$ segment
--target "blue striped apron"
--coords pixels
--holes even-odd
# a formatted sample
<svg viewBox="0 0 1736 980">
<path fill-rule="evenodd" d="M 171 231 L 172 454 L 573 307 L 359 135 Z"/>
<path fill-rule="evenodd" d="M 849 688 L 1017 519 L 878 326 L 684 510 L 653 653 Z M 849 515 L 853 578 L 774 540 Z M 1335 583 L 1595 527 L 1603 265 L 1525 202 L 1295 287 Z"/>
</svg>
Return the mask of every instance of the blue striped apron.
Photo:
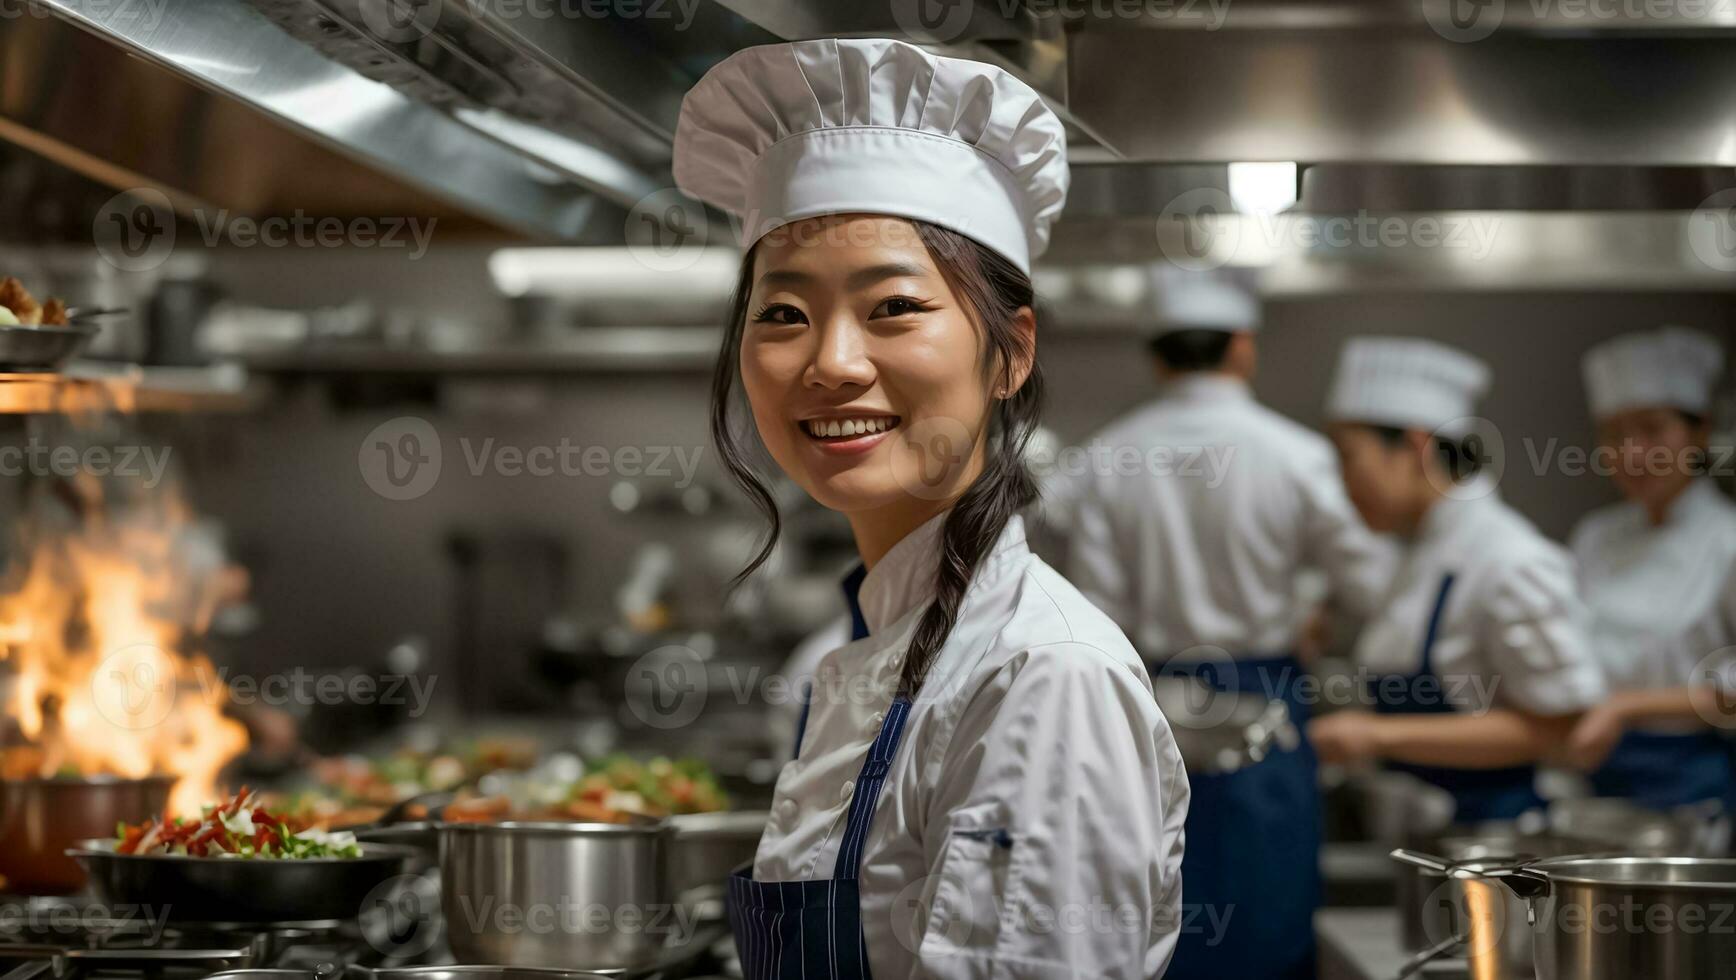
<svg viewBox="0 0 1736 980">
<path fill-rule="evenodd" d="M 861 923 L 858 879 L 863 847 L 886 778 L 903 735 L 912 703 L 902 696 L 894 700 L 858 776 L 835 869 L 829 878 L 804 881 L 760 882 L 740 870 L 730 877 L 727 893 L 728 916 L 742 966 L 743 980 L 852 980 L 871 977 Z M 806 710 L 800 727 L 805 728 Z"/>
<path fill-rule="evenodd" d="M 1228 773 L 1189 773 L 1190 803 L 1185 824 L 1186 846 L 1181 867 L 1184 908 L 1197 924 L 1211 918 L 1192 911 L 1230 915 L 1221 930 L 1192 926 L 1183 929 L 1165 980 L 1307 980 L 1315 975 L 1314 910 L 1320 905 L 1323 890 L 1318 857 L 1323 827 L 1316 760 L 1312 746 L 1304 740 L 1295 750 L 1278 750 L 1250 768 Z M 1151 663 L 1153 677 L 1192 676 L 1218 691 L 1255 693 L 1287 702 L 1294 724 L 1305 729 L 1310 710 L 1297 687 L 1308 671 L 1294 656 L 1280 655 L 1205 661 L 1170 659 Z"/>
<path fill-rule="evenodd" d="M 1467 769 L 1388 763 L 1385 768 L 1408 773 L 1452 793 L 1456 804 L 1455 822 L 1464 823 L 1512 819 L 1544 803 L 1535 790 L 1535 768 L 1529 765 L 1491 769 Z M 1414 673 L 1373 677 L 1369 685 L 1377 714 L 1453 714 L 1457 710 L 1445 696 L 1444 686 L 1434 671 L 1433 652 L 1455 577 L 1451 572 L 1443 576 L 1428 622 L 1420 653 L 1420 669 Z"/>
</svg>

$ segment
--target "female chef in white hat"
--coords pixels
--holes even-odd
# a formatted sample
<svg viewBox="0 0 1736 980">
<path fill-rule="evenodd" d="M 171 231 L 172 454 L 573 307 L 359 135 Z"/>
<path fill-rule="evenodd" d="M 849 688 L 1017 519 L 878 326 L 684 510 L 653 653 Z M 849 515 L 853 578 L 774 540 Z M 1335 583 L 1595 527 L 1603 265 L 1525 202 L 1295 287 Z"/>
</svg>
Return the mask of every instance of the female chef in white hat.
<svg viewBox="0 0 1736 980">
<path fill-rule="evenodd" d="M 1368 687 L 1375 711 L 1340 711 L 1312 721 L 1309 734 L 1324 762 L 1384 761 L 1452 792 L 1461 822 L 1511 818 L 1541 802 L 1534 789 L 1533 763 L 1560 744 L 1578 715 L 1601 699 L 1605 688 L 1590 651 L 1570 558 L 1497 497 L 1491 476 L 1475 473 L 1479 451 L 1472 434 L 1474 403 L 1489 386 L 1486 365 L 1451 347 L 1415 339 L 1358 338 L 1343 353 L 1327 407 L 1348 494 L 1371 529 L 1399 534 L 1407 550 L 1382 612 L 1365 626 L 1356 647 L 1358 665 L 1374 674 Z"/>
<path fill-rule="evenodd" d="M 1617 337 L 1590 350 L 1582 363 L 1592 413 L 1597 423 L 1601 456 L 1625 502 L 1593 512 L 1580 522 L 1569 541 L 1579 567 L 1582 593 L 1595 618 L 1595 647 L 1615 694 L 1583 719 L 1570 740 L 1571 758 L 1592 769 L 1591 780 L 1598 795 L 1626 797 L 1659 810 L 1728 796 L 1733 778 L 1726 744 L 1698 717 L 1676 720 L 1648 716 L 1671 713 L 1656 706 L 1692 701 L 1672 694 L 1687 688 L 1705 651 L 1669 642 L 1712 611 L 1736 554 L 1736 507 L 1701 472 L 1707 451 L 1713 389 L 1724 363 L 1723 347 L 1707 335 L 1677 326 Z"/>
<path fill-rule="evenodd" d="M 684 100 L 673 167 L 682 190 L 739 218 L 747 253 L 715 377 L 712 428 L 725 464 L 778 529 L 777 511 L 745 448 L 757 439 L 784 475 L 849 520 L 865 566 L 845 582 L 855 616 L 853 639 L 820 662 L 794 761 L 785 766 L 751 873 L 731 878 L 729 911 L 746 977 L 983 976 L 1006 970 L 1099 977 L 1159 976 L 1176 940 L 1186 773 L 1138 657 L 1118 628 L 1028 550 L 1017 511 L 1036 493 L 1019 453 L 1035 425 L 1040 392 L 1030 268 L 1063 204 L 1068 177 L 1063 127 L 1032 89 L 991 65 L 934 56 L 900 41 L 813 40 L 743 50 L 711 70 Z"/>
</svg>

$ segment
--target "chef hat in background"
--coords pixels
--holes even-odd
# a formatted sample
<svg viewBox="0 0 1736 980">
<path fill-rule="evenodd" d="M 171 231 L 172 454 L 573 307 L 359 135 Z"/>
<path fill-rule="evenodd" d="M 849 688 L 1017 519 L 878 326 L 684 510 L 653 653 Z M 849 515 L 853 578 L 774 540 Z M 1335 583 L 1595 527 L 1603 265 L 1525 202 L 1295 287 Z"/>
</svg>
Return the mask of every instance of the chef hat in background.
<svg viewBox="0 0 1736 980">
<path fill-rule="evenodd" d="M 904 42 L 886 39 L 822 39 L 747 48 L 715 65 L 684 98 L 676 130 L 673 171 L 680 190 L 740 220 L 744 247 L 782 225 L 818 215 L 860 212 L 919 219 L 961 233 L 1005 256 L 1028 274 L 1064 204 L 1069 180 L 1064 126 L 1035 91 L 1005 70 L 974 61 L 936 56 Z"/>
<path fill-rule="evenodd" d="M 1351 339 L 1344 347 L 1329 395 L 1327 413 L 1334 420 L 1366 423 L 1435 432 L 1457 439 L 1469 433 L 1476 401 L 1487 392 L 1492 374 L 1484 362 L 1452 347 L 1431 341 L 1407 338 L 1363 337 Z"/>
<path fill-rule="evenodd" d="M 1591 348 L 1584 357 L 1582 365 L 1592 416 L 1602 417 L 1631 408 L 1663 406 L 1676 408 L 1704 416 L 1711 408 L 1713 391 L 1724 366 L 1724 351 L 1721 343 L 1704 333 L 1675 325 L 1654 330 L 1625 334 Z"/>
<path fill-rule="evenodd" d="M 1260 323 L 1260 304 L 1253 292 L 1221 274 L 1194 272 L 1166 265 L 1157 265 L 1151 279 L 1151 305 L 1155 314 L 1150 336 L 1156 337 L 1185 330 L 1204 329 L 1231 332 L 1258 330 Z"/>
</svg>

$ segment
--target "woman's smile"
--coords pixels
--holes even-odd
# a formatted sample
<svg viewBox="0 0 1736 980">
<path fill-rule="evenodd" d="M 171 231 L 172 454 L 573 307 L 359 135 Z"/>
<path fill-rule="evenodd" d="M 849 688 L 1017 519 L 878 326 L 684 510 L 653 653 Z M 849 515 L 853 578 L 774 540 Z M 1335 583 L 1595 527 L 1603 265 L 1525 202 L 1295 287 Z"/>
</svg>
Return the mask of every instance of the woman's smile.
<svg viewBox="0 0 1736 980">
<path fill-rule="evenodd" d="M 863 455 L 889 437 L 898 426 L 901 417 L 895 415 L 863 412 L 845 414 L 832 414 L 809 417 L 800 421 L 800 427 L 810 445 L 822 453 L 837 456 Z"/>
</svg>

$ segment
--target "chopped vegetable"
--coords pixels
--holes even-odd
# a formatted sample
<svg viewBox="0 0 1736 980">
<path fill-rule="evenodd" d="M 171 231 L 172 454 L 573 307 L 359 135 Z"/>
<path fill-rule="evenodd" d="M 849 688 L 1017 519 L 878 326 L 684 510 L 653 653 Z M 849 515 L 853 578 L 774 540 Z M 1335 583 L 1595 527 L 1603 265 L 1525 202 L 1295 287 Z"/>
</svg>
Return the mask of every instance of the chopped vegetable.
<svg viewBox="0 0 1736 980">
<path fill-rule="evenodd" d="M 244 788 L 233 797 L 205 808 L 199 821 L 168 816 L 136 825 L 119 824 L 116 835 L 116 853 L 138 855 L 184 855 L 202 857 L 283 859 L 358 858 L 363 854 L 353 834 L 320 830 L 309 826 L 301 817 L 273 811 L 258 805 L 258 796 Z"/>
</svg>

